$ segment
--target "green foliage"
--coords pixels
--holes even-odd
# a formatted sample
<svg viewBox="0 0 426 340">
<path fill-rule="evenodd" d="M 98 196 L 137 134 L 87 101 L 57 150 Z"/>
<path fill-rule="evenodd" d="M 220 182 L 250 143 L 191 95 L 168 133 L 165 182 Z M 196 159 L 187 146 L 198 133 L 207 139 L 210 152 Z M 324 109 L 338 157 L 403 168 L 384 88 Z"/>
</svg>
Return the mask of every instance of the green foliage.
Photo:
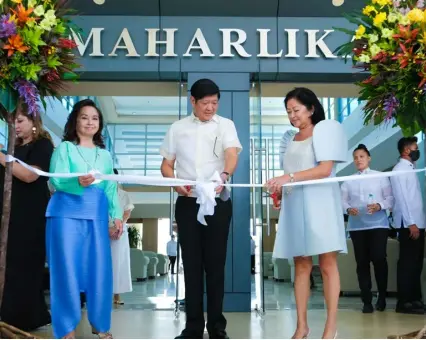
<svg viewBox="0 0 426 340">
<path fill-rule="evenodd" d="M 412 135 L 426 129 L 426 8 L 418 8 L 419 2 L 412 0 L 401 1 L 398 8 L 391 0 L 370 0 L 362 10 L 343 15 L 351 23 L 357 25 L 357 29 L 352 31 L 344 28 L 334 28 L 350 36 L 350 41 L 340 46 L 335 50 L 335 54 L 346 58 L 351 56 L 354 66 L 367 73 L 368 79 L 356 83 L 360 88 L 359 99 L 365 102 L 364 115 L 364 123 L 378 125 L 384 123 L 392 124 L 401 128 L 404 134 Z"/>
</svg>

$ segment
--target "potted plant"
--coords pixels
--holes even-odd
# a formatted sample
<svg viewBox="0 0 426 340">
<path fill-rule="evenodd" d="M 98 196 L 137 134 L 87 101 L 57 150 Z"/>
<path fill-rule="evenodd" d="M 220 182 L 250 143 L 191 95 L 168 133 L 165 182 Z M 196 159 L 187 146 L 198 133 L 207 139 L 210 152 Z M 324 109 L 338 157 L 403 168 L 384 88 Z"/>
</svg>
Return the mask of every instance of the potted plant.
<svg viewBox="0 0 426 340">
<path fill-rule="evenodd" d="M 72 28 L 76 33 L 81 31 L 65 16 L 71 13 L 67 7 L 67 0 L 0 0 L 0 118 L 8 124 L 8 141 L 7 154 L 14 156 L 15 134 L 14 122 L 17 111 L 23 110 L 33 115 L 40 114 L 39 100 L 46 109 L 45 97 L 52 96 L 60 99 L 59 92 L 64 86 L 64 80 L 74 80 L 78 78 L 74 70 L 79 67 L 72 52 L 76 45 L 74 41 L 69 39 Z M 5 278 L 7 243 L 9 222 L 11 206 L 12 178 L 12 170 L 13 162 L 8 162 L 5 171 L 3 199 L 3 207 L 0 234 L 0 307 L 2 302 Z M 0 328 L 0 335 L 11 338 L 15 334 L 26 337 L 34 337 L 2 322 Z"/>
<path fill-rule="evenodd" d="M 135 226 L 131 226 L 128 228 L 129 244 L 130 248 L 137 248 L 139 244 L 141 241 L 141 236 L 139 231 Z"/>
</svg>

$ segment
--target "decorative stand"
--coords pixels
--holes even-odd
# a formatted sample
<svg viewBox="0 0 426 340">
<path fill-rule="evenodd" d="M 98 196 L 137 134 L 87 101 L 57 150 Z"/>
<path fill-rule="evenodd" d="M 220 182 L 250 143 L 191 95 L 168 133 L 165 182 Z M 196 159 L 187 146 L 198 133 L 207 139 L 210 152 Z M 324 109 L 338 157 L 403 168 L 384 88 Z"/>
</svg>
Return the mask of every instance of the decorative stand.
<svg viewBox="0 0 426 340">
<path fill-rule="evenodd" d="M 23 331 L 17 328 L 0 321 L 0 337 L 3 339 L 41 339 L 41 338 L 29 333 Z"/>
<path fill-rule="evenodd" d="M 392 335 L 388 336 L 388 339 L 426 339 L 426 324 L 421 330 L 401 335 Z"/>
</svg>

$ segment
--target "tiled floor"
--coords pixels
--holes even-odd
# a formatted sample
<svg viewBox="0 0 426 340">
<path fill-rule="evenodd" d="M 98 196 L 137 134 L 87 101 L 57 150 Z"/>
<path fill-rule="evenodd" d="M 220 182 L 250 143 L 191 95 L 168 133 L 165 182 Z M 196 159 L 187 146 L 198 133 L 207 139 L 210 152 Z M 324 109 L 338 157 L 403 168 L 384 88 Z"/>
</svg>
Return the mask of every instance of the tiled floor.
<svg viewBox="0 0 426 340">
<path fill-rule="evenodd" d="M 125 305 L 114 308 L 112 329 L 113 335 L 117 338 L 149 338 L 156 339 L 173 338 L 184 328 L 185 315 L 182 311 L 177 319 L 174 313 L 174 304 L 176 288 L 178 284 L 176 276 L 167 276 L 148 281 L 134 284 L 132 293 L 121 295 Z M 262 318 L 254 312 L 250 313 L 229 313 L 225 315 L 228 320 L 228 332 L 231 338 L 290 338 L 293 333 L 296 321 L 296 317 L 293 290 L 290 283 L 277 283 L 270 280 L 265 280 L 265 314 Z M 403 315 L 394 313 L 395 299 L 388 299 L 388 307 L 387 312 L 365 315 L 360 312 L 361 304 L 358 297 L 341 297 L 339 311 L 339 327 L 338 338 L 384 338 L 392 334 L 402 334 L 419 329 L 426 323 L 426 316 Z M 324 301 L 320 286 L 313 290 L 309 308 L 309 316 L 311 331 L 311 338 L 321 338 L 325 317 L 325 310 Z M 96 338 L 91 334 L 85 311 L 83 311 L 82 321 L 77 331 L 78 338 Z M 51 338 L 52 334 L 49 326 L 34 332 L 43 337 Z M 179 288 L 179 298 L 183 298 L 184 294 L 183 283 L 180 277 Z M 256 294 L 253 293 L 253 308 L 256 303 Z M 256 286 L 253 278 L 252 286 L 254 292 Z"/>
<path fill-rule="evenodd" d="M 383 339 L 389 335 L 406 333 L 420 328 L 425 322 L 424 316 L 418 316 L 398 315 L 392 312 L 376 313 L 369 315 L 363 315 L 357 311 L 343 310 L 339 314 L 339 328 L 337 338 L 342 339 Z M 113 314 L 112 332 L 115 338 L 164 339 L 173 339 L 183 328 L 185 319 L 183 314 L 179 319 L 175 319 L 173 313 L 169 311 L 145 311 L 115 310 Z M 253 313 L 229 313 L 225 315 L 228 321 L 228 333 L 231 338 L 246 339 L 269 339 L 290 338 L 293 333 L 296 320 L 294 311 L 269 311 L 262 319 Z M 310 338 L 317 339 L 321 337 L 325 318 L 325 311 L 315 310 L 309 312 L 310 327 L 311 329 Z M 95 338 L 90 331 L 90 327 L 87 321 L 85 313 L 83 313 L 83 319 L 77 330 L 77 338 Z M 44 329 L 40 329 L 36 334 L 43 337 L 52 338 L 50 326 Z"/>
<path fill-rule="evenodd" d="M 178 298 L 183 300 L 185 293 L 184 288 L 183 275 L 179 275 L 179 283 L 176 275 L 170 276 L 157 277 L 157 279 L 133 284 L 133 292 L 121 296 L 125 304 L 116 308 L 120 310 L 172 310 L 175 308 L 176 292 L 178 286 L 179 292 Z M 288 282 L 274 282 L 271 278 L 264 281 L 264 306 L 265 310 L 295 310 L 295 302 L 292 285 Z M 309 309 L 314 310 L 320 310 L 324 309 L 324 300 L 322 292 L 322 286 L 319 282 L 314 290 L 313 288 L 309 305 Z M 341 297 L 339 308 L 341 309 L 360 310 L 362 306 L 360 299 L 356 297 Z M 261 303 L 258 298 L 261 295 L 256 292 L 260 284 L 256 284 L 256 277 L 252 275 L 252 309 Z M 396 302 L 394 298 L 389 298 L 387 302 L 389 308 L 394 310 Z"/>
</svg>

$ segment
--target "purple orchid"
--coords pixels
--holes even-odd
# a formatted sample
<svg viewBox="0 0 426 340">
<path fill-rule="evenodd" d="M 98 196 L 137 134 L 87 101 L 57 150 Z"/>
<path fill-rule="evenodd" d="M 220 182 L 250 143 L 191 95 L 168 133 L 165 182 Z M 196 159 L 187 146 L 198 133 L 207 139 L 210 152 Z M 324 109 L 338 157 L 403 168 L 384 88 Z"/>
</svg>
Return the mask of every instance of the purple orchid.
<svg viewBox="0 0 426 340">
<path fill-rule="evenodd" d="M 389 120 L 391 119 L 395 116 L 397 108 L 398 108 L 399 104 L 399 101 L 393 94 L 391 95 L 385 99 L 384 104 L 384 109 L 387 113 L 385 119 L 385 120 Z"/>
<path fill-rule="evenodd" d="M 426 6 L 425 5 L 424 0 L 418 0 L 416 4 L 416 7 L 422 9 Z"/>
<path fill-rule="evenodd" d="M 11 20 L 10 15 L 11 14 L 6 14 L 8 15 L 2 15 L 0 19 L 0 38 L 7 38 L 17 33 L 16 26 L 15 22 Z"/>
<path fill-rule="evenodd" d="M 18 92 L 20 97 L 23 98 L 28 107 L 28 113 L 31 115 L 35 115 L 39 112 L 38 99 L 38 90 L 36 86 L 31 82 L 26 80 L 20 80 L 15 83 L 15 88 Z"/>
<path fill-rule="evenodd" d="M 402 8 L 399 8 L 399 12 L 403 15 L 407 15 L 410 10 L 410 8 L 408 7 L 404 8 L 400 7 Z"/>
</svg>

